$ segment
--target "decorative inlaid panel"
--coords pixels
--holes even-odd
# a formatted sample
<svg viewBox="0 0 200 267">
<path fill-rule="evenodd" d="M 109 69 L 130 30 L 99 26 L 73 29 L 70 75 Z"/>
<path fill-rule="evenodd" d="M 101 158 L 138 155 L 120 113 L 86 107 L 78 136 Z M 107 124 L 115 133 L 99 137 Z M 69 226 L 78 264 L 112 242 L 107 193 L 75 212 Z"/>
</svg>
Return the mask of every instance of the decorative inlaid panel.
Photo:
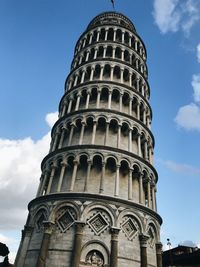
<svg viewBox="0 0 200 267">
<path fill-rule="evenodd" d="M 88 220 L 87 223 L 92 230 L 96 235 L 99 235 L 108 228 L 109 224 L 109 223 L 105 217 L 99 212 L 97 213 Z"/>
<path fill-rule="evenodd" d="M 121 226 L 122 230 L 125 234 L 128 239 L 131 240 L 139 233 L 138 226 L 136 222 L 135 222 L 133 218 L 129 217 L 125 217 L 127 218 L 122 222 Z"/>
</svg>

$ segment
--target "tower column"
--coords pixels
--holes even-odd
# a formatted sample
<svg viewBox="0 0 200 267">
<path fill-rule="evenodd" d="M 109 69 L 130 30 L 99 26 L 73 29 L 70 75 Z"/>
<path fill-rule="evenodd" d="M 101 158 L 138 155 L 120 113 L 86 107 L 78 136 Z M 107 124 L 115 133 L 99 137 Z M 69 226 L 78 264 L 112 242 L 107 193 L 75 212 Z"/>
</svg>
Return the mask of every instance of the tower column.
<svg viewBox="0 0 200 267">
<path fill-rule="evenodd" d="M 48 168 L 50 167 L 46 168 L 44 172 L 44 176 L 42 180 L 42 183 L 40 191 L 38 196 L 44 195 L 43 194 L 43 192 L 45 188 L 44 188 L 47 182 L 49 174 L 50 174 L 50 168 Z"/>
<path fill-rule="evenodd" d="M 116 228 L 115 227 L 111 228 L 111 246 L 110 263 L 110 267 L 118 267 L 118 237 L 120 230 L 120 228 Z"/>
<path fill-rule="evenodd" d="M 116 39 L 116 33 L 117 29 L 114 29 L 113 40 L 115 43 Z"/>
<path fill-rule="evenodd" d="M 65 114 L 66 113 L 67 101 L 65 99 L 64 103 L 61 115 L 62 118 Z"/>
<path fill-rule="evenodd" d="M 119 195 L 119 171 L 120 165 L 118 164 L 116 165 L 116 169 L 115 184 L 115 190 L 114 195 L 117 196 Z"/>
<path fill-rule="evenodd" d="M 90 98 L 91 92 L 89 91 L 87 91 L 87 95 L 86 102 L 85 109 L 88 109 Z"/>
<path fill-rule="evenodd" d="M 69 104 L 68 107 L 67 114 L 70 113 L 72 105 L 73 98 L 70 98 Z"/>
<path fill-rule="evenodd" d="M 107 57 L 106 56 L 106 52 L 107 46 L 103 46 L 103 58 Z"/>
<path fill-rule="evenodd" d="M 94 70 L 94 65 L 91 69 L 90 80 L 91 82 L 93 80 L 94 72 L 95 68 Z"/>
<path fill-rule="evenodd" d="M 124 70 L 125 69 L 121 68 L 120 73 L 120 82 L 123 83 L 123 78 Z"/>
<path fill-rule="evenodd" d="M 128 199 L 131 200 L 132 200 L 133 196 L 132 187 L 133 186 L 132 181 L 132 175 L 133 169 L 130 168 L 129 170 L 129 174 L 128 187 Z"/>
<path fill-rule="evenodd" d="M 122 112 L 122 101 L 123 93 L 120 93 L 119 104 L 119 111 Z"/>
<path fill-rule="evenodd" d="M 89 58 L 89 50 L 87 50 L 86 59 L 85 61 L 87 62 Z"/>
<path fill-rule="evenodd" d="M 76 178 L 78 165 L 78 161 L 76 160 L 73 161 L 74 165 L 72 176 L 71 181 L 70 190 L 68 191 L 73 191 L 74 187 L 74 185 Z"/>
<path fill-rule="evenodd" d="M 138 102 L 137 105 L 137 119 L 140 120 L 140 106 Z"/>
<path fill-rule="evenodd" d="M 60 192 L 61 190 L 63 180 L 66 168 L 68 166 L 67 161 L 65 158 L 61 163 L 62 168 L 61 169 L 59 180 L 57 188 L 57 192 Z"/>
<path fill-rule="evenodd" d="M 57 162 L 54 162 L 51 168 L 51 172 L 48 185 L 46 194 L 49 194 L 51 190 L 52 183 L 55 173 L 57 166 Z"/>
<path fill-rule="evenodd" d="M 128 151 L 131 152 L 132 152 L 132 130 L 133 129 L 129 128 L 129 136 L 128 147 Z"/>
<path fill-rule="evenodd" d="M 53 222 L 47 221 L 42 223 L 44 224 L 44 232 L 42 241 L 41 246 L 37 263 L 36 267 L 45 267 L 46 265 L 46 260 L 48 252 L 48 251 L 50 240 L 51 235 L 53 230 L 54 224 Z"/>
<path fill-rule="evenodd" d="M 141 136 L 142 135 L 138 134 L 137 144 L 138 148 L 138 154 L 141 158 Z"/>
<path fill-rule="evenodd" d="M 94 120 L 93 123 L 93 128 L 92 135 L 92 139 L 91 144 L 94 144 L 95 142 L 96 131 L 97 125 L 97 121 Z"/>
<path fill-rule="evenodd" d="M 60 136 L 60 129 L 57 129 L 55 136 L 54 142 L 53 143 L 52 152 L 56 150 L 59 136 Z"/>
<path fill-rule="evenodd" d="M 105 162 L 102 162 L 102 170 L 100 184 L 100 188 L 99 192 L 100 194 L 104 192 L 104 187 L 105 173 Z"/>
<path fill-rule="evenodd" d="M 101 65 L 100 76 L 100 82 L 103 78 L 103 71 L 104 67 L 105 66 Z"/>
<path fill-rule="evenodd" d="M 143 201 L 143 193 L 144 195 L 143 190 L 143 178 L 141 173 L 140 172 L 139 179 L 139 202 L 140 204 L 144 204 Z"/>
<path fill-rule="evenodd" d="M 71 128 L 69 137 L 68 146 L 70 146 L 72 142 L 72 139 L 74 131 L 75 125 L 73 124 L 71 124 Z"/>
<path fill-rule="evenodd" d="M 75 110 L 76 112 L 79 108 L 80 100 L 81 95 L 80 92 L 77 96 L 77 98 Z"/>
<path fill-rule="evenodd" d="M 97 57 L 98 48 L 96 48 L 95 46 L 94 59 L 98 58 Z"/>
<path fill-rule="evenodd" d="M 147 191 L 148 203 L 148 207 L 151 208 L 151 187 L 149 179 L 147 182 Z"/>
<path fill-rule="evenodd" d="M 90 176 L 91 166 L 92 166 L 92 162 L 93 161 L 89 160 L 87 162 L 88 164 L 87 169 L 86 180 L 85 178 L 84 192 L 87 192 L 88 190 L 88 184 Z"/>
<path fill-rule="evenodd" d="M 104 143 L 105 147 L 107 145 L 109 130 L 109 122 L 106 122 L 106 131 L 105 136 Z"/>
<path fill-rule="evenodd" d="M 113 81 L 114 67 L 115 66 L 111 66 L 111 73 L 110 77 L 111 81 Z"/>
<path fill-rule="evenodd" d="M 112 95 L 112 91 L 109 90 L 108 101 L 108 109 L 111 109 L 111 105 Z"/>
<path fill-rule="evenodd" d="M 147 267 L 147 242 L 149 237 L 144 235 L 140 235 L 140 242 L 141 258 L 141 267 Z"/>
<path fill-rule="evenodd" d="M 76 221 L 75 226 L 75 232 L 74 245 L 72 254 L 71 267 L 79 267 L 81 253 L 81 249 L 83 234 L 83 229 L 85 225 L 85 223 L 80 221 Z"/>
<path fill-rule="evenodd" d="M 100 101 L 101 91 L 99 88 L 97 91 L 97 97 L 96 108 L 99 108 Z"/>
<path fill-rule="evenodd" d="M 157 243 L 156 246 L 156 255 L 157 263 L 157 267 L 162 267 L 163 266 L 162 263 L 162 244 L 161 243 Z"/>
<path fill-rule="evenodd" d="M 130 97 L 129 104 L 129 114 L 131 117 L 132 113 L 132 104 L 133 98 Z"/>
<path fill-rule="evenodd" d="M 122 125 L 120 123 L 118 126 L 117 142 L 117 148 L 120 148 L 121 136 L 121 129 Z"/>
<path fill-rule="evenodd" d="M 84 132 L 86 123 L 85 122 L 85 121 L 80 122 L 82 123 L 81 132 L 80 131 L 79 145 L 81 145 L 83 141 Z"/>
<path fill-rule="evenodd" d="M 81 79 L 81 83 L 84 83 L 86 71 L 84 68 L 82 74 Z"/>
<path fill-rule="evenodd" d="M 66 126 L 63 126 L 61 134 L 60 141 L 58 147 L 58 149 L 62 148 L 65 135 L 66 131 L 67 131 Z"/>
</svg>

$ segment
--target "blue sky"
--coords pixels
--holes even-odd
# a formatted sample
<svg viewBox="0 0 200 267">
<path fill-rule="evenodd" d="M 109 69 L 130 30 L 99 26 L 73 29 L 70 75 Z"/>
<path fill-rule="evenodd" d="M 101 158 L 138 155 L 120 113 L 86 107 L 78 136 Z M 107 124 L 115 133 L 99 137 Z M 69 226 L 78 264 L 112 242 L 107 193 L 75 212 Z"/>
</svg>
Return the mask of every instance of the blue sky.
<svg viewBox="0 0 200 267">
<path fill-rule="evenodd" d="M 0 242 L 5 242 L 9 245 L 11 252 L 10 259 L 14 259 L 21 235 L 20 231 L 25 223 L 27 213 L 26 208 L 28 203 L 35 195 L 40 175 L 40 162 L 48 151 L 50 139 L 49 130 L 55 120 L 59 101 L 63 94 L 65 79 L 69 71 L 75 44 L 91 19 L 101 12 L 111 10 L 112 6 L 109 0 L 79 0 L 75 1 L 55 0 L 0 0 L 0 138 L 0 194 L 2 198 L 0 205 Z M 163 219 L 161 238 L 165 248 L 167 238 L 171 239 L 172 247 L 181 244 L 191 244 L 200 245 L 200 236 L 199 229 L 200 214 L 198 210 L 200 203 L 200 168 L 199 164 L 200 154 L 200 25 L 200 0 L 116 0 L 116 10 L 128 16 L 133 22 L 147 49 L 148 57 L 149 81 L 151 89 L 151 103 L 153 111 L 153 117 L 152 130 L 156 140 L 154 162 L 159 175 L 157 198 L 159 213 Z"/>
</svg>

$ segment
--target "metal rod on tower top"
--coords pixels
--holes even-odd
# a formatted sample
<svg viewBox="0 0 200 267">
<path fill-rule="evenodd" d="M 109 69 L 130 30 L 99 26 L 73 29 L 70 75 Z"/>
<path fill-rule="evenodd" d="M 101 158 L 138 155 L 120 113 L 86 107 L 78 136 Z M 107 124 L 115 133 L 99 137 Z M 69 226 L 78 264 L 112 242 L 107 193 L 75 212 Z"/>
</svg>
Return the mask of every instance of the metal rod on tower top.
<svg viewBox="0 0 200 267">
<path fill-rule="evenodd" d="M 115 0 L 111 0 L 112 5 L 114 10 L 115 10 Z"/>
</svg>

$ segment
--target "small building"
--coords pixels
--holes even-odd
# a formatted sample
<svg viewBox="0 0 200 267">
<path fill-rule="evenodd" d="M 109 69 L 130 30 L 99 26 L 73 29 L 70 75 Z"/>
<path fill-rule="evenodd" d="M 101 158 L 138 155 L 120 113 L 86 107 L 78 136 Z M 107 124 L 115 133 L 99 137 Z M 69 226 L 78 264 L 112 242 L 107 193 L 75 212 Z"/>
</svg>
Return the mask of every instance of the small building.
<svg viewBox="0 0 200 267">
<path fill-rule="evenodd" d="M 184 246 L 181 245 L 177 247 L 163 252 L 163 267 L 172 267 L 176 266 L 180 267 L 184 266 L 185 267 L 200 267 L 200 249 L 196 247 L 192 247 Z"/>
</svg>

